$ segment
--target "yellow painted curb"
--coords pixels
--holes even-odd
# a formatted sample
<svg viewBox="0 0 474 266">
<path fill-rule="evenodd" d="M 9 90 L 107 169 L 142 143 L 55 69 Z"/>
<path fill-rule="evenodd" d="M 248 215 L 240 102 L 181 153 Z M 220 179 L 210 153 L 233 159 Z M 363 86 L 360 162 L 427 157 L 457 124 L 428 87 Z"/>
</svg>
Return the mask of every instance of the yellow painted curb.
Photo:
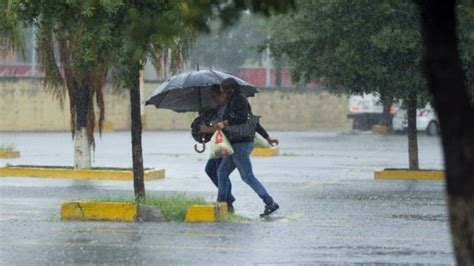
<svg viewBox="0 0 474 266">
<path fill-rule="evenodd" d="M 266 148 L 254 148 L 251 154 L 253 156 L 260 156 L 262 157 L 275 156 L 279 155 L 279 148 L 277 147 L 270 147 Z"/>
<path fill-rule="evenodd" d="M 14 151 L 0 150 L 0 158 L 19 158 L 20 156 L 20 152 L 18 151 Z"/>
<path fill-rule="evenodd" d="M 44 167 L 46 168 L 36 167 L 0 167 L 0 176 L 27 177 L 57 178 L 88 180 L 106 180 L 129 181 L 133 181 L 133 170 L 117 170 L 83 169 L 62 168 Z M 146 170 L 144 173 L 144 180 L 147 181 L 165 178 L 165 169 L 154 169 L 152 170 Z"/>
<path fill-rule="evenodd" d="M 185 219 L 186 222 L 215 222 L 219 218 L 224 216 L 228 212 L 227 203 L 223 202 L 214 203 L 203 205 L 192 205 L 188 208 Z"/>
<path fill-rule="evenodd" d="M 136 204 L 120 202 L 103 202 L 81 201 L 73 201 L 71 202 L 66 202 L 61 205 L 61 219 L 66 220 L 86 220 L 109 221 L 113 221 L 134 222 L 137 217 L 137 206 Z"/>
<path fill-rule="evenodd" d="M 216 209 L 214 205 L 192 205 L 192 206 L 188 208 L 185 219 L 186 222 L 214 222 L 216 219 Z"/>
<path fill-rule="evenodd" d="M 428 181 L 435 180 L 444 180 L 445 176 L 444 171 L 428 170 L 411 170 L 383 169 L 385 170 L 374 171 L 374 179 L 383 180 L 424 180 Z"/>
<path fill-rule="evenodd" d="M 372 133 L 375 134 L 379 134 L 384 135 L 389 133 L 389 131 L 388 127 L 380 125 L 376 125 L 372 126 Z"/>
<path fill-rule="evenodd" d="M 163 169 L 153 169 L 151 170 L 145 170 L 144 173 L 144 179 L 145 181 L 161 179 L 165 178 L 165 170 Z M 133 174 L 132 172 L 131 179 L 132 181 L 133 179 Z"/>
</svg>

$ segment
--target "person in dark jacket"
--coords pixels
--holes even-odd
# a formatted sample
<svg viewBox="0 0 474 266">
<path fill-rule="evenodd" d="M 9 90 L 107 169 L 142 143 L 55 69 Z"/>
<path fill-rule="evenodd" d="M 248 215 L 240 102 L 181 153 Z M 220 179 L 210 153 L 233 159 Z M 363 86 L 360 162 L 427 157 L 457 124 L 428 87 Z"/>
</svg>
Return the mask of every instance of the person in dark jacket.
<svg viewBox="0 0 474 266">
<path fill-rule="evenodd" d="M 218 187 L 218 170 L 223 158 L 218 158 L 212 159 L 212 158 L 207 161 L 205 168 L 205 171 L 208 176 L 216 187 Z M 221 108 L 225 108 L 226 101 L 227 99 L 226 94 L 221 92 L 220 88 L 218 86 L 218 90 L 213 90 L 213 101 L 216 103 L 217 107 L 208 112 L 212 112 L 216 115 Z M 269 144 L 271 146 L 279 144 L 279 140 L 270 136 L 264 128 L 257 122 L 256 132 L 260 134 Z M 231 192 L 232 191 L 230 179 L 229 180 L 229 192 L 226 198 L 229 212 L 233 213 L 234 211 L 233 203 L 235 199 Z M 204 124 L 203 124 L 200 131 L 205 133 L 209 133 L 213 132 L 217 128 L 208 127 Z"/>
<path fill-rule="evenodd" d="M 212 159 L 209 158 L 205 167 L 205 171 L 208 176 L 216 187 L 218 188 L 218 170 L 223 158 L 218 158 Z M 264 128 L 259 124 L 257 124 L 256 132 L 260 134 L 262 137 L 266 139 L 270 146 L 279 145 L 279 140 L 270 136 Z M 228 211 L 232 213 L 234 212 L 233 202 L 235 201 L 235 197 L 231 194 L 232 189 L 230 179 L 229 180 L 229 192 L 227 198 Z"/>
<path fill-rule="evenodd" d="M 237 168 L 243 181 L 251 187 L 263 201 L 265 204 L 264 212 L 260 216 L 268 216 L 280 207 L 273 199 L 262 184 L 254 175 L 250 158 L 250 154 L 254 147 L 254 136 L 243 136 L 237 139 L 230 139 L 230 142 L 235 152 L 231 155 L 223 158 L 218 169 L 218 201 L 229 202 L 230 184 L 229 175 Z M 246 123 L 249 113 L 251 113 L 251 107 L 245 96 L 240 91 L 240 87 L 235 79 L 231 78 L 226 78 L 221 84 L 220 88 L 222 93 L 225 94 L 227 101 L 227 107 L 223 116 L 223 121 L 217 123 L 216 128 L 222 129 L 226 134 L 226 127 Z"/>
</svg>

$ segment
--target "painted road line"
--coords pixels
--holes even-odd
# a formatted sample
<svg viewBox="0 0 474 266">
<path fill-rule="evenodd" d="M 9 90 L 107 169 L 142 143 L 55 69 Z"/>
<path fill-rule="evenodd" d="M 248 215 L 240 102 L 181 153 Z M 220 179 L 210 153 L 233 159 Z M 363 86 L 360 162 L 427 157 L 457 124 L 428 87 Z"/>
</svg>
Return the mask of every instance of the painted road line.
<svg viewBox="0 0 474 266">
<path fill-rule="evenodd" d="M 392 169 L 385 169 L 379 170 L 374 172 L 374 179 L 381 180 L 410 180 L 431 181 L 437 181 L 445 179 L 445 175 L 444 171 L 438 170 L 424 170 Z"/>
<path fill-rule="evenodd" d="M 0 167 L 0 176 L 21 177 L 55 178 L 57 178 L 87 180 L 106 180 L 129 181 L 133 180 L 133 170 L 99 169 L 75 169 L 71 168 L 37 167 L 17 167 L 11 166 L 9 167 Z M 161 179 L 165 177 L 165 169 L 152 169 L 144 171 L 144 180 L 147 181 Z"/>
</svg>

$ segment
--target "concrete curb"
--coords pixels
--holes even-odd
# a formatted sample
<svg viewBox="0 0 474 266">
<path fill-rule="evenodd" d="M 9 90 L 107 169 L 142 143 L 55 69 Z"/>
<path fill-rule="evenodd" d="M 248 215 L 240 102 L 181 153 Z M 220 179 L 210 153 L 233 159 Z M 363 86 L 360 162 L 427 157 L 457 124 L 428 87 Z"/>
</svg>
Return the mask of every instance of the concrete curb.
<svg viewBox="0 0 474 266">
<path fill-rule="evenodd" d="M 374 171 L 374 179 L 381 180 L 410 180 L 431 181 L 439 181 L 445 179 L 445 175 L 444 171 L 438 170 L 419 170 L 397 169 L 385 169 L 381 170 Z"/>
<path fill-rule="evenodd" d="M 254 148 L 251 154 L 253 156 L 261 157 L 278 156 L 279 154 L 279 148 L 277 147 L 269 147 L 267 148 Z"/>
<path fill-rule="evenodd" d="M 107 221 L 113 221 L 134 222 L 137 217 L 137 205 L 135 204 L 120 202 L 105 202 L 83 201 L 74 201 L 70 202 L 66 202 L 61 205 L 61 220 L 84 220 Z"/>
<path fill-rule="evenodd" d="M 6 167 L 0 167 L 0 176 L 25 177 L 55 178 L 57 178 L 87 180 L 106 180 L 129 181 L 133 180 L 133 170 L 93 169 L 76 169 L 70 168 L 40 167 L 42 166 L 34 167 L 20 167 L 8 166 Z M 147 181 L 159 179 L 163 179 L 165 176 L 165 169 L 153 169 L 144 171 L 144 180 Z"/>
<path fill-rule="evenodd" d="M 0 158 L 19 158 L 20 156 L 20 152 L 18 151 L 14 151 L 0 150 Z"/>
<path fill-rule="evenodd" d="M 162 222 L 165 220 L 159 208 L 151 206 L 139 205 L 133 203 L 119 202 L 108 202 L 86 201 L 70 201 L 62 204 L 60 209 L 61 219 L 64 220 L 100 221 L 139 222 Z"/>
<path fill-rule="evenodd" d="M 227 214 L 228 210 L 227 203 L 223 202 L 219 202 L 217 203 L 211 203 L 203 205 L 191 205 L 188 209 L 186 215 L 185 221 L 190 223 L 199 222 L 216 222 L 220 218 Z"/>
</svg>

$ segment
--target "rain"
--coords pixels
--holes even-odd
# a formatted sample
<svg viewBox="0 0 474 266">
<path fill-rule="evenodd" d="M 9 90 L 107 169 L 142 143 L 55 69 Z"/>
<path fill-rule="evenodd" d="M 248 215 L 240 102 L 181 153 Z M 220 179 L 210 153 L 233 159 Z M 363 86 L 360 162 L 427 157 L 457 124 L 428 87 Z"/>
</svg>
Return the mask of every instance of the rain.
<svg viewBox="0 0 474 266">
<path fill-rule="evenodd" d="M 39 1 L 36 5 L 25 1 L 3 1 L 0 6 L 0 220 L 0 260 L 3 265 L 229 265 L 411 264 L 470 265 L 474 252 L 465 237 L 474 234 L 449 218 L 462 217 L 471 224 L 473 217 L 456 216 L 455 200 L 467 200 L 466 210 L 472 210 L 471 188 L 474 122 L 474 19 L 471 1 L 460 1 L 455 5 L 457 46 L 448 61 L 439 53 L 430 53 L 438 40 L 426 17 L 433 14 L 429 4 L 409 1 L 364 2 L 330 1 L 252 1 L 233 5 L 240 1 L 167 1 L 140 5 L 125 1 L 91 1 L 56 4 Z M 250 126 L 252 134 L 232 131 L 242 109 L 234 110 L 237 101 L 245 102 L 245 123 L 254 116 L 259 125 Z M 231 192 L 236 201 L 222 197 L 225 170 L 220 158 L 236 167 L 230 174 Z M 442 62 L 465 81 L 453 84 L 448 74 L 439 76 L 431 62 Z M 209 220 L 204 212 L 190 219 L 193 206 L 209 210 Z M 209 162 L 218 159 L 214 180 L 208 170 Z M 449 83 L 450 95 L 456 95 L 455 105 L 446 95 L 445 86 Z M 226 89 L 229 78 L 235 81 L 239 89 Z M 242 163 L 249 156 L 251 164 Z M 224 142 L 216 134 L 224 134 Z M 259 182 L 264 192 L 252 180 Z"/>
</svg>

